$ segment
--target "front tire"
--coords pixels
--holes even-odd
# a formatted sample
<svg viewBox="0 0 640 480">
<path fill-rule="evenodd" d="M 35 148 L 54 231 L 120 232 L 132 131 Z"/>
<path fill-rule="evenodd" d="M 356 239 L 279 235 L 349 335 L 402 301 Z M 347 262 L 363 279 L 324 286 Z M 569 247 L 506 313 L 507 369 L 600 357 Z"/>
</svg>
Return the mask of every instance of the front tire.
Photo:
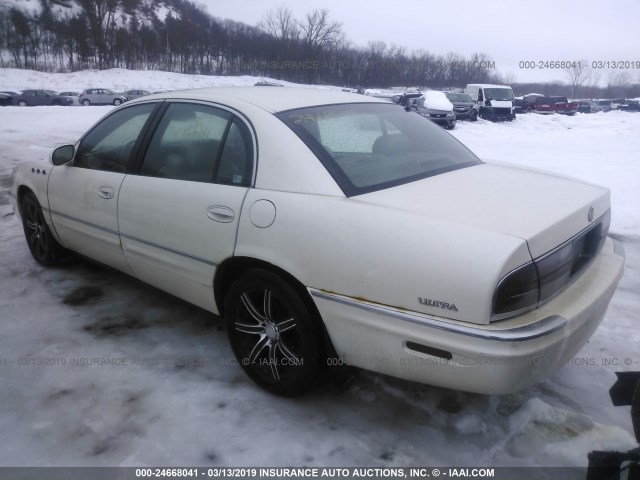
<svg viewBox="0 0 640 480">
<path fill-rule="evenodd" d="M 288 397 L 298 396 L 308 391 L 315 382 L 320 370 L 321 351 L 319 342 L 322 337 L 318 321 L 295 289 L 280 277 L 266 270 L 256 269 L 247 272 L 232 285 L 225 299 L 225 313 L 228 337 L 237 360 L 250 378 L 261 387 L 275 394 Z"/>
<path fill-rule="evenodd" d="M 21 100 L 19 101 L 18 101 L 17 105 L 21 107 L 23 107 L 27 106 L 27 105 L 26 101 L 22 100 Z"/>
<path fill-rule="evenodd" d="M 122 100 L 117 98 L 113 100 L 113 104 L 114 106 L 118 106 L 122 104 Z"/>
<path fill-rule="evenodd" d="M 82 105 L 85 106 L 90 106 L 91 104 L 91 102 L 87 99 L 85 99 L 82 101 Z"/>
<path fill-rule="evenodd" d="M 23 227 L 27 243 L 33 257 L 38 263 L 44 266 L 52 266 L 60 264 L 64 258 L 66 251 L 56 240 L 51 233 L 45 221 L 40 204 L 34 194 L 30 192 L 23 197 L 21 204 L 21 211 L 23 222 Z"/>
</svg>

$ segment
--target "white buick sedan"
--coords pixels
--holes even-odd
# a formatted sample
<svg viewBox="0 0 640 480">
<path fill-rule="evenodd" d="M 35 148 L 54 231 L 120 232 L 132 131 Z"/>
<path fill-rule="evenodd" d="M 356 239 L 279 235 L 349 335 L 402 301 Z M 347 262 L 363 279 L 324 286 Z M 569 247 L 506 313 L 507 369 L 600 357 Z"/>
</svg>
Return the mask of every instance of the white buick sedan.
<svg viewBox="0 0 640 480">
<path fill-rule="evenodd" d="M 554 372 L 586 343 L 601 321 L 623 271 L 623 253 L 607 235 L 610 221 L 610 191 L 587 183 L 516 167 L 483 163 L 461 143 L 427 119 L 384 101 L 361 95 L 311 89 L 246 87 L 205 89 L 146 96 L 114 109 L 74 144 L 54 149 L 49 163 L 23 163 L 16 169 L 11 193 L 15 212 L 22 218 L 26 240 L 35 260 L 44 265 L 56 265 L 72 252 L 114 268 L 216 314 L 224 316 L 232 349 L 248 376 L 264 388 L 281 395 L 297 395 L 309 389 L 325 364 L 343 363 L 406 379 L 479 393 L 500 394 L 525 388 Z"/>
</svg>

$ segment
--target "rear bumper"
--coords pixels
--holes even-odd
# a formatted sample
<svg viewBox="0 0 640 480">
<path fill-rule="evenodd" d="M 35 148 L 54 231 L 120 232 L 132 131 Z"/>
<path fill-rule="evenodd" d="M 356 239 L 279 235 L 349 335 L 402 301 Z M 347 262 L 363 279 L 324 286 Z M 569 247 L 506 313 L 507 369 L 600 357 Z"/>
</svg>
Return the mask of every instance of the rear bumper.
<svg viewBox="0 0 640 480">
<path fill-rule="evenodd" d="M 561 294 L 540 308 L 509 320 L 485 325 L 478 325 L 444 319 L 398 309 L 314 289 L 310 291 L 323 319 L 334 346 L 343 361 L 354 366 L 418 382 L 485 394 L 506 394 L 526 388 L 553 373 L 574 356 L 588 340 L 601 322 L 623 272 L 624 258 L 609 237 L 600 255 L 583 275 Z"/>
</svg>

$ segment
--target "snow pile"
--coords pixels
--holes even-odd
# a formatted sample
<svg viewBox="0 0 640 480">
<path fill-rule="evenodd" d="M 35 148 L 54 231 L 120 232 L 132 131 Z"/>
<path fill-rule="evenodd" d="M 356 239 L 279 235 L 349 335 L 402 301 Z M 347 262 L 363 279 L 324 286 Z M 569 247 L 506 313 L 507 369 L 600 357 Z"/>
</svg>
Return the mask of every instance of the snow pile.
<svg viewBox="0 0 640 480">
<path fill-rule="evenodd" d="M 95 70 L 66 73 L 49 73 L 30 70 L 12 69 L 0 69 L 0 91 L 19 91 L 27 89 L 45 89 L 58 91 L 75 91 L 80 92 L 89 88 L 106 88 L 118 92 L 122 92 L 131 89 L 141 89 L 153 92 L 200 88 L 215 86 L 250 86 L 262 81 L 277 83 L 288 86 L 301 86 L 301 85 L 266 77 L 246 76 L 233 77 L 225 76 L 190 75 L 169 72 L 149 71 L 135 71 L 123 69 Z"/>
<path fill-rule="evenodd" d="M 453 111 L 453 106 L 444 93 L 439 91 L 430 91 L 432 90 L 423 92 L 423 96 L 425 100 L 424 105 L 425 108 L 430 109 L 442 111 Z"/>
</svg>

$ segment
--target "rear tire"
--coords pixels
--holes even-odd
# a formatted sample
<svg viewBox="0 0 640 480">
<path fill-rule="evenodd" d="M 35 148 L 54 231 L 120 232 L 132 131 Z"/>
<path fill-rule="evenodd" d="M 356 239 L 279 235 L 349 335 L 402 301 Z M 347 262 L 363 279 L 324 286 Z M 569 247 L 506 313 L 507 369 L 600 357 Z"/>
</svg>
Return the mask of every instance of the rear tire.
<svg viewBox="0 0 640 480">
<path fill-rule="evenodd" d="M 52 266 L 60 264 L 66 256 L 66 251 L 57 241 L 51 233 L 48 226 L 45 221 L 40 204 L 34 194 L 30 192 L 23 197 L 21 204 L 21 211 L 25 236 L 29 248 L 34 259 L 43 266 Z"/>
<path fill-rule="evenodd" d="M 291 285 L 275 274 L 266 270 L 254 269 L 245 273 L 232 285 L 225 299 L 225 313 L 228 337 L 236 358 L 246 373 L 256 384 L 269 391 L 280 396 L 291 397 L 301 395 L 310 389 L 316 381 L 321 367 L 321 346 L 322 332 L 317 318 L 309 309 L 299 294 Z"/>
</svg>

